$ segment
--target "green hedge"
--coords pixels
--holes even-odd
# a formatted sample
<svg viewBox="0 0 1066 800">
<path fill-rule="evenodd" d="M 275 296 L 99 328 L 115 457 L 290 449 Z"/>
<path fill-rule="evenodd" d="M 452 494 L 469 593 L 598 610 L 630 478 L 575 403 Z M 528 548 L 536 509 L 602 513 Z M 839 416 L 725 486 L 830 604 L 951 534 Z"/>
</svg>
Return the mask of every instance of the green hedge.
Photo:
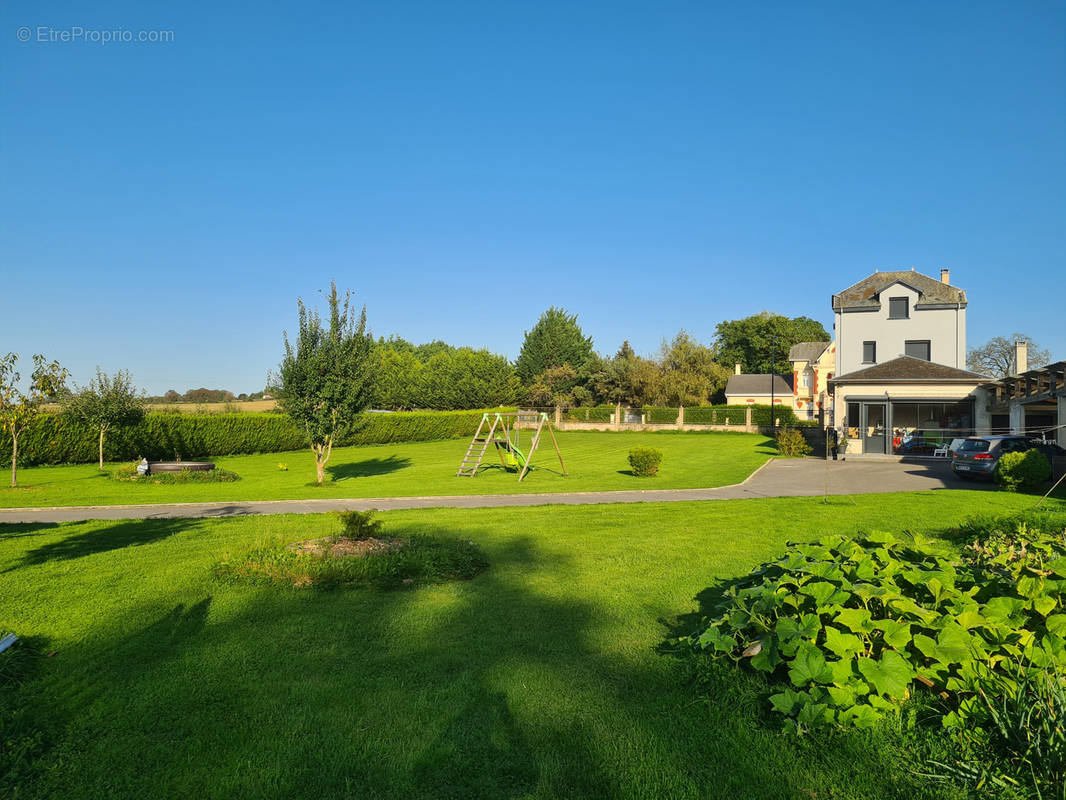
<svg viewBox="0 0 1066 800">
<path fill-rule="evenodd" d="M 674 424 L 677 420 L 678 408 L 674 407 L 644 406 L 642 410 L 646 424 Z"/>
<path fill-rule="evenodd" d="M 715 405 L 684 407 L 684 423 L 697 425 L 702 424 L 716 424 L 745 425 L 748 405 Z M 678 407 L 669 407 L 645 406 L 642 410 L 645 416 L 645 422 L 651 424 L 673 424 L 677 422 Z M 752 405 L 752 421 L 755 426 L 767 427 L 771 426 L 770 405 Z M 781 426 L 796 426 L 798 422 L 791 408 L 775 406 L 774 415 L 780 422 Z"/>
<path fill-rule="evenodd" d="M 125 461 L 143 458 L 152 460 L 201 458 L 238 454 L 294 451 L 308 446 L 303 431 L 285 415 L 273 413 L 193 414 L 169 414 L 149 413 L 141 424 L 128 429 L 111 431 L 105 441 L 105 460 Z M 366 414 L 357 426 L 337 443 L 341 446 L 436 440 L 472 436 L 481 418 L 482 410 L 452 412 L 407 412 L 384 414 Z M 40 464 L 87 463 L 97 461 L 97 432 L 62 415 L 44 414 L 20 436 L 20 465 L 27 466 Z M 11 450 L 9 438 L 0 442 L 0 463 L 9 462 Z"/>
<path fill-rule="evenodd" d="M 572 422 L 588 422 L 609 423 L 615 410 L 615 406 L 611 405 L 599 405 L 601 406 L 571 408 L 564 413 L 563 417 L 565 421 Z"/>
</svg>

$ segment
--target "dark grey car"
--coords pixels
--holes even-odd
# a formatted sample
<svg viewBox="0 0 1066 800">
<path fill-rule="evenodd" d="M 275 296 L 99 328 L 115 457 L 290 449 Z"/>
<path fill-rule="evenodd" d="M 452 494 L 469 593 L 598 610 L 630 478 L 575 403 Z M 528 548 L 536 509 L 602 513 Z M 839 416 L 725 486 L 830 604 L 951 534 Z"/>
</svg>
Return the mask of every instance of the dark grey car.
<svg viewBox="0 0 1066 800">
<path fill-rule="evenodd" d="M 981 477 L 991 478 L 997 462 L 1003 454 L 1011 452 L 1025 452 L 1033 446 L 1025 436 L 988 436 L 986 437 L 970 437 L 964 440 L 954 452 L 952 459 L 952 471 L 961 478 L 970 479 Z"/>
</svg>

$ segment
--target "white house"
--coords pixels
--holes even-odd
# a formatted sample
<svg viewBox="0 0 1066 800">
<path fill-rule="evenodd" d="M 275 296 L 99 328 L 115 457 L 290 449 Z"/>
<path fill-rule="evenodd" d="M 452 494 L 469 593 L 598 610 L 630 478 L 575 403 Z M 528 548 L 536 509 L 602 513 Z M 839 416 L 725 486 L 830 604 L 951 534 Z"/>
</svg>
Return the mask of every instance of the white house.
<svg viewBox="0 0 1066 800">
<path fill-rule="evenodd" d="M 989 378 L 966 370 L 966 293 L 950 284 L 948 270 L 942 270 L 940 281 L 911 270 L 877 272 L 832 297 L 834 314 L 835 376 L 827 382 L 833 398 L 833 423 L 849 439 L 849 453 L 929 454 L 954 437 L 973 433 L 976 423 L 975 390 Z"/>
</svg>

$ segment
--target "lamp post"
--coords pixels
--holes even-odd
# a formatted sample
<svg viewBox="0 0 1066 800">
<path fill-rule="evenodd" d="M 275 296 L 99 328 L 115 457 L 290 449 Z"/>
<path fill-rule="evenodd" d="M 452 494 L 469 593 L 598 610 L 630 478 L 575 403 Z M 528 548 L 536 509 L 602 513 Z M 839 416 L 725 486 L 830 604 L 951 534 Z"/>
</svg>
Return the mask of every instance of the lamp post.
<svg viewBox="0 0 1066 800">
<path fill-rule="evenodd" d="M 776 335 L 772 335 L 771 340 L 771 366 L 770 378 L 771 398 L 770 409 L 771 435 L 775 435 L 776 429 L 774 410 L 775 397 L 773 377 L 776 377 L 774 372 L 775 366 L 776 342 Z"/>
</svg>

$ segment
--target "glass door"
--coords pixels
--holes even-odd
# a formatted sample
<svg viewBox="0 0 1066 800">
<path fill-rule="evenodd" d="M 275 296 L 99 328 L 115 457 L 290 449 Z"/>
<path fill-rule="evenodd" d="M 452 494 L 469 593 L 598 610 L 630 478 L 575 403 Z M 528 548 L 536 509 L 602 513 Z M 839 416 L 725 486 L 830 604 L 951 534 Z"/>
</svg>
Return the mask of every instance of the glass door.
<svg viewBox="0 0 1066 800">
<path fill-rule="evenodd" d="M 862 425 L 863 431 L 863 453 L 886 454 L 886 403 L 864 403 L 862 411 L 863 419 Z"/>
</svg>

